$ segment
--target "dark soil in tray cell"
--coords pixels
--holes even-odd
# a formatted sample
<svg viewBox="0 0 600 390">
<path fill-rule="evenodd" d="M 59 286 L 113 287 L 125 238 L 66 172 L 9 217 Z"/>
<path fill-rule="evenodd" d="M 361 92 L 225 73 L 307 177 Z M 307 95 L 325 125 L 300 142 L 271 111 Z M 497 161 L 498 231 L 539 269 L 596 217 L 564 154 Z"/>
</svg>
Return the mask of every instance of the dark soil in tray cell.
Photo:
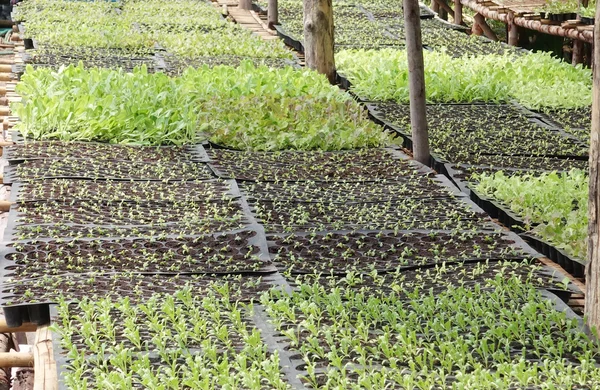
<svg viewBox="0 0 600 390">
<path fill-rule="evenodd" d="M 186 69 L 190 67 L 195 68 L 199 68 L 203 66 L 207 66 L 212 67 L 222 65 L 234 66 L 235 67 L 239 66 L 242 61 L 250 61 L 256 66 L 266 66 L 272 68 L 283 68 L 289 66 L 297 66 L 295 63 L 289 60 L 282 59 L 262 58 L 254 58 L 235 56 L 200 57 L 189 58 L 185 58 L 168 55 L 164 60 L 166 67 L 165 73 L 171 76 L 179 76 L 183 74 Z"/>
<path fill-rule="evenodd" d="M 493 229 L 498 227 L 490 224 L 490 220 L 485 214 L 473 210 L 465 203 L 453 198 L 425 199 L 416 198 L 382 203 L 342 204 L 336 203 L 315 203 L 250 201 L 254 214 L 263 224 L 267 232 L 280 233 L 299 231 L 350 230 L 401 230 L 454 228 L 459 229 Z"/>
<path fill-rule="evenodd" d="M 252 183 L 248 182 L 242 183 L 240 187 L 246 197 L 250 199 L 278 201 L 324 202 L 345 203 L 368 202 L 379 202 L 410 197 L 446 197 L 452 195 L 452 190 L 433 178 L 425 176 L 415 176 L 403 182 L 382 181 L 378 182 L 366 182 L 359 185 L 355 183 L 343 182 L 260 182 Z"/>
<path fill-rule="evenodd" d="M 495 106 L 487 105 L 428 105 L 428 125 L 432 150 L 449 160 L 455 162 L 471 154 L 541 156 L 552 157 L 576 156 L 584 159 L 588 153 L 588 148 L 581 143 L 556 130 L 551 129 L 539 121 L 531 119 L 521 109 L 507 105 Z M 406 136 L 411 137 L 409 130 L 410 117 L 407 105 L 399 105 L 394 103 L 370 104 L 371 114 Z"/>
<path fill-rule="evenodd" d="M 26 62 L 38 67 L 57 69 L 62 66 L 77 65 L 81 62 L 85 68 L 91 68 L 96 67 L 101 68 L 118 69 L 120 68 L 126 71 L 130 71 L 139 66 L 146 65 L 149 72 L 154 72 L 156 63 L 153 52 L 129 53 L 113 49 L 83 48 L 78 48 L 72 47 L 67 50 L 63 48 L 57 48 L 45 47 L 35 50 Z"/>
<path fill-rule="evenodd" d="M 328 292 L 336 288 L 348 289 L 358 292 L 367 292 L 373 296 L 388 295 L 394 292 L 398 294 L 402 292 L 391 287 L 400 284 L 406 285 L 406 292 L 417 286 L 424 291 L 435 293 L 445 291 L 453 287 L 466 286 L 473 287 L 477 285 L 485 287 L 486 283 L 497 278 L 509 279 L 514 276 L 526 283 L 530 283 L 538 288 L 563 291 L 566 287 L 561 283 L 565 275 L 557 271 L 544 268 L 535 262 L 519 260 L 515 261 L 501 261 L 471 262 L 456 264 L 440 264 L 430 268 L 405 269 L 381 274 L 349 272 L 345 275 L 337 276 L 332 275 L 329 271 L 316 274 L 284 274 L 292 287 L 297 288 L 302 284 L 307 285 L 318 284 Z M 569 285 L 566 291 L 580 292 L 574 285 Z"/>
<path fill-rule="evenodd" d="M 474 155 L 469 155 L 464 158 L 458 159 L 460 163 L 474 166 L 478 166 L 487 170 L 487 168 L 496 170 L 505 169 L 514 169 L 538 171 L 567 171 L 574 168 L 581 169 L 588 169 L 588 164 L 587 160 L 562 159 L 557 158 L 537 157 L 515 156 Z"/>
<path fill-rule="evenodd" d="M 587 158 L 588 148 L 576 141 L 565 137 L 558 132 L 542 131 L 530 131 L 530 132 L 501 135 L 495 135 L 491 132 L 483 132 L 475 134 L 452 133 L 441 136 L 431 143 L 434 151 L 455 161 L 469 155 L 473 152 L 477 153 L 495 155 L 518 156 L 565 157 Z"/>
<path fill-rule="evenodd" d="M 251 230 L 235 232 L 191 237 L 143 239 L 80 239 L 68 241 L 44 241 L 9 244 L 5 253 L 4 272 L 14 281 L 25 278 L 38 277 L 42 274 L 55 274 L 75 272 L 107 271 L 133 271 L 151 273 L 161 272 L 172 273 L 182 272 L 193 273 L 224 273 L 263 272 L 272 270 L 266 257 L 263 235 Z"/>
<path fill-rule="evenodd" d="M 564 128 L 575 128 L 588 130 L 588 136 L 591 125 L 591 106 L 583 107 L 571 109 L 549 109 L 547 108 L 540 111 L 552 120 Z"/>
<path fill-rule="evenodd" d="M 53 178 L 73 178 L 105 180 L 155 180 L 160 181 L 201 180 L 214 179 L 214 175 L 206 165 L 202 163 L 177 162 L 173 163 L 159 162 L 103 161 L 71 159 L 32 160 L 26 161 L 16 166 L 5 167 L 5 183 L 11 182 Z"/>
<path fill-rule="evenodd" d="M 240 229 L 248 225 L 251 221 L 244 219 L 242 214 L 233 218 L 218 220 L 210 218 L 168 223 L 155 223 L 151 225 L 140 225 L 118 226 L 110 225 L 100 226 L 88 225 L 62 224 L 22 225 L 16 226 L 9 236 L 5 234 L 5 237 L 9 240 L 58 239 L 63 238 L 93 238 L 130 237 L 153 238 L 172 234 L 189 235 L 223 232 Z"/>
<path fill-rule="evenodd" d="M 462 125 L 466 125 L 474 129 L 478 129 L 480 124 L 501 124 L 508 123 L 512 125 L 521 125 L 528 122 L 528 114 L 520 108 L 510 104 L 428 104 L 426 108 L 429 126 L 435 128 L 446 125 L 447 120 L 451 120 L 456 123 Z M 410 110 L 409 105 L 405 105 L 394 103 L 377 103 L 372 105 L 375 109 L 391 121 L 401 124 L 410 124 Z"/>
<path fill-rule="evenodd" d="M 532 255 L 521 250 L 510 237 L 502 234 L 445 232 L 418 233 L 414 232 L 329 232 L 323 233 L 282 235 L 269 237 L 269 251 L 274 262 L 280 270 L 296 273 L 345 273 L 349 271 L 363 272 L 367 273 L 373 270 L 388 271 L 401 268 L 430 265 L 443 262 L 461 262 L 470 260 L 505 259 L 522 259 Z"/>
<path fill-rule="evenodd" d="M 238 195 L 234 183 L 217 179 L 209 181 L 187 181 L 166 183 L 153 181 L 139 182 L 123 182 L 74 180 L 66 179 L 35 181 L 13 185 L 11 189 L 11 199 L 18 202 L 40 200 L 85 200 L 103 202 L 109 201 L 116 202 L 121 201 L 144 202 L 195 202 L 199 201 L 206 202 L 222 200 Z"/>
<path fill-rule="evenodd" d="M 191 147 L 169 146 L 154 147 L 148 146 L 131 146 L 114 144 L 91 142 L 34 141 L 29 141 L 3 148 L 3 156 L 8 160 L 21 160 L 45 158 L 78 158 L 83 159 L 137 161 L 152 162 L 156 161 L 177 162 L 191 160 L 194 156 Z"/>
<path fill-rule="evenodd" d="M 278 181 L 282 180 L 301 181 L 307 180 L 318 181 L 353 181 L 396 180 L 400 178 L 413 176 L 425 171 L 405 158 L 406 156 L 398 151 L 389 149 L 364 149 L 356 151 L 328 152 L 243 152 L 220 149 L 208 149 L 209 157 L 213 160 L 210 164 L 217 175 L 224 178 L 233 178 L 244 180 Z"/>
<path fill-rule="evenodd" d="M 148 275 L 133 273 L 72 273 L 74 274 L 48 275 L 3 285 L 2 296 L 4 306 L 45 302 L 57 302 L 61 295 L 67 302 L 84 298 L 109 298 L 116 300 L 127 297 L 132 304 L 142 303 L 155 293 L 162 293 L 171 295 L 185 287 L 190 287 L 193 293 L 200 298 L 204 296 L 216 286 L 226 283 L 230 286 L 229 292 L 231 301 L 249 302 L 253 300 L 257 301 L 260 294 L 272 287 L 283 283 L 273 275 L 257 276 L 239 274 L 218 276 L 210 275 Z"/>
<path fill-rule="evenodd" d="M 243 217 L 243 212 L 241 204 L 233 200 L 227 201 L 174 203 L 166 202 L 147 202 L 141 203 L 119 202 L 71 201 L 46 201 L 21 203 L 15 206 L 17 213 L 16 224 L 27 224 L 68 223 L 92 225 L 149 225 L 173 222 L 184 222 L 191 223 L 208 219 L 223 220 L 239 219 Z"/>
</svg>

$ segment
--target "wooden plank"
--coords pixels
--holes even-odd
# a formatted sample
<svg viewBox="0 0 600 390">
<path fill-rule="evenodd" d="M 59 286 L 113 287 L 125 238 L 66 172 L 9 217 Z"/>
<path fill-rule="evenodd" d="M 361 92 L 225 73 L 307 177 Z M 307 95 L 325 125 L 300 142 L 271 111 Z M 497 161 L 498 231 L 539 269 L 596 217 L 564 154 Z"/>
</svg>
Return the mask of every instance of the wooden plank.
<svg viewBox="0 0 600 390">
<path fill-rule="evenodd" d="M 575 277 L 569 273 L 563 268 L 560 265 L 545 257 L 541 257 L 537 259 L 545 265 L 546 265 L 559 271 L 567 276 L 571 281 L 574 284 L 583 292 L 587 291 L 586 290 L 585 284 Z"/>
<path fill-rule="evenodd" d="M 592 31 L 594 30 L 594 26 L 592 25 L 588 25 L 584 26 L 577 26 L 577 30 L 582 31 Z"/>
<path fill-rule="evenodd" d="M 55 363 L 52 342 L 52 335 L 47 324 L 38 328 L 36 332 L 36 337 L 35 344 L 33 348 L 35 377 L 34 380 L 34 390 L 58 390 L 58 383 L 56 361 Z"/>
<path fill-rule="evenodd" d="M 4 318 L 0 318 L 0 333 L 6 333 L 29 332 L 35 332 L 37 328 L 37 325 L 30 323 L 23 323 L 20 327 L 16 327 L 9 328 Z M 0 146 L 10 146 L 15 144 L 9 141 L 0 141 Z"/>
</svg>

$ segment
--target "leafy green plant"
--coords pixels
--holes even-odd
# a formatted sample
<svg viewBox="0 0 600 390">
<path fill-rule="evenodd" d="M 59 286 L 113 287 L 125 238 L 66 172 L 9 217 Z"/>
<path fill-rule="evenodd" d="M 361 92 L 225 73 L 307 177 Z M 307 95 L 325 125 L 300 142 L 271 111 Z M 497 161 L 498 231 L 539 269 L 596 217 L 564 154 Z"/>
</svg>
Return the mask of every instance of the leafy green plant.
<svg viewBox="0 0 600 390">
<path fill-rule="evenodd" d="M 575 67 L 554 58 L 548 53 L 534 53 L 527 55 L 482 55 L 470 57 L 454 58 L 443 52 L 424 52 L 426 89 L 428 102 L 471 102 L 476 101 L 499 102 L 515 99 L 530 108 L 549 107 L 576 107 L 589 105 L 591 101 L 591 71 L 580 66 Z M 388 49 L 376 51 L 352 50 L 339 52 L 336 56 L 336 64 L 341 72 L 352 82 L 354 92 L 367 100 L 394 100 L 401 103 L 408 101 L 408 68 L 405 51 Z"/>
<path fill-rule="evenodd" d="M 545 173 L 538 176 L 528 175 L 518 175 L 508 176 L 502 171 L 498 172 L 493 175 L 483 174 L 477 176 L 476 190 L 499 201 L 504 204 L 530 224 L 532 231 L 572 255 L 581 259 L 585 259 L 587 255 L 588 193 L 588 176 L 583 170 L 572 170 L 566 173 Z"/>
<path fill-rule="evenodd" d="M 238 67 L 219 66 L 211 68 L 188 69 L 181 77 L 171 78 L 161 73 L 149 74 L 144 67 L 129 74 L 121 70 L 86 69 L 81 65 L 62 68 L 56 72 L 46 69 L 34 69 L 29 66 L 17 89 L 24 100 L 13 105 L 14 112 L 22 119 L 18 127 L 24 136 L 36 139 L 90 140 L 151 145 L 193 143 L 204 137 L 222 145 L 240 149 L 276 150 L 285 149 L 310 149 L 333 150 L 388 145 L 392 137 L 370 121 L 358 103 L 335 87 L 330 85 L 324 77 L 312 71 L 300 71 L 293 68 L 271 69 L 265 66 L 257 67 L 247 60 Z"/>
</svg>

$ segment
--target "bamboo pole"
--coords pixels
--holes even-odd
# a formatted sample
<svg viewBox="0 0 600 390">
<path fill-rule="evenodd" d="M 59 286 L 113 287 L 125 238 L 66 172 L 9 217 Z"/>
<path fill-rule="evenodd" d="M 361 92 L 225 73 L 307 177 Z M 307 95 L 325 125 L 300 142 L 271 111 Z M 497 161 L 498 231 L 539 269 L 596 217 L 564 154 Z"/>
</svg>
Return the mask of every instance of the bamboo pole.
<svg viewBox="0 0 600 390">
<path fill-rule="evenodd" d="M 14 76 L 9 73 L 0 73 L 0 81 L 12 81 L 14 80 Z"/>
<path fill-rule="evenodd" d="M 7 106 L 0 106 L 0 116 L 6 116 L 10 115 L 10 108 Z"/>
<path fill-rule="evenodd" d="M 589 220 L 588 225 L 588 246 L 586 270 L 585 314 L 587 318 L 587 326 L 600 331 L 600 212 L 600 88 L 600 61 L 594 61 L 592 66 L 593 74 L 592 111 L 589 164 L 589 188 L 588 211 Z M 593 55 L 596 60 L 600 57 L 600 23 L 595 23 L 594 28 L 594 40 Z M 595 17 L 600 22 L 600 2 L 597 2 Z"/>
<path fill-rule="evenodd" d="M 14 205 L 14 202 L 4 200 L 0 200 L 0 211 L 5 212 L 6 212 L 10 211 L 10 208 L 13 203 Z"/>
<path fill-rule="evenodd" d="M 426 103 L 425 88 L 424 65 L 421 30 L 420 17 L 420 8 L 417 0 L 403 0 L 407 57 L 408 57 L 409 83 L 410 114 L 412 130 L 413 155 L 416 160 L 424 164 L 429 164 L 430 155 L 429 148 L 428 132 L 426 118 Z"/>
<path fill-rule="evenodd" d="M 27 352 L 0 352 L 0 367 L 30 367 L 34 366 L 34 354 Z"/>
<path fill-rule="evenodd" d="M 34 390 L 58 390 L 58 384 L 56 363 L 53 355 L 52 336 L 47 324 L 38 328 L 36 332 L 36 341 L 33 349 L 34 361 L 35 378 L 34 383 Z"/>
</svg>

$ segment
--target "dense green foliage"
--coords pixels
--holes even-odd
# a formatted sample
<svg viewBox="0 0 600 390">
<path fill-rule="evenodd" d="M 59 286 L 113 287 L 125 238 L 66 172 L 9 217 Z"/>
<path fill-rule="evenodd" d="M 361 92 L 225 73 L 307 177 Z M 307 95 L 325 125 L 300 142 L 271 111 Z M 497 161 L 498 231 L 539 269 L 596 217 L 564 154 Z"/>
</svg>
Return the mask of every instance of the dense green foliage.
<svg viewBox="0 0 600 390">
<path fill-rule="evenodd" d="M 535 288 L 514 278 L 506 280 L 499 276 L 472 288 L 458 287 L 434 293 L 392 282 L 389 293 L 383 295 L 373 294 L 367 289 L 358 291 L 341 283 L 329 291 L 318 284 L 301 286 L 299 290 L 290 295 L 273 290 L 261 300 L 277 329 L 291 340 L 291 349 L 299 351 L 306 365 L 306 380 L 314 389 L 377 389 L 392 388 L 415 389 L 506 389 L 532 387 L 542 389 L 587 388 L 600 380 L 600 371 L 595 364 L 599 352 L 596 344 L 580 330 L 577 321 L 554 309 L 551 302 L 542 299 Z M 357 280 L 347 282 L 350 287 Z"/>
<path fill-rule="evenodd" d="M 102 69 L 85 70 L 82 66 L 71 66 L 56 71 L 28 68 L 17 88 L 24 100 L 12 107 L 21 120 L 19 128 L 24 135 L 36 139 L 85 140 L 143 144 L 179 144 L 195 142 L 201 134 L 216 143 L 235 148 L 266 150 L 295 149 L 311 149 L 334 150 L 389 144 L 390 137 L 368 119 L 359 105 L 317 73 L 289 68 L 273 70 L 266 67 L 255 67 L 248 61 L 237 68 L 222 66 L 211 68 L 188 69 L 181 77 L 171 78 L 162 73 L 150 74 L 142 68 L 131 73 Z"/>
<path fill-rule="evenodd" d="M 35 38 L 40 46 L 109 48 L 126 50 L 131 52 L 152 49 L 156 43 L 181 56 L 233 54 L 254 57 L 279 58 L 291 58 L 290 54 L 279 41 L 266 42 L 253 35 L 247 30 L 226 21 L 219 13 L 217 9 L 207 2 L 196 0 L 178 0 L 171 3 L 157 0 L 127 0 L 123 2 L 114 2 L 101 1 L 83 2 L 63 0 L 54 1 L 44 0 L 29 0 L 17 8 L 17 19 L 26 20 L 26 37 Z"/>
<path fill-rule="evenodd" d="M 575 67 L 555 59 L 549 53 L 535 53 L 523 56 L 503 55 L 489 55 L 455 58 L 443 52 L 424 52 L 426 88 L 427 99 L 431 102 L 471 102 L 476 101 L 499 102 L 514 99 L 531 108 L 548 107 L 575 107 L 589 105 L 591 101 L 591 71 L 579 66 Z M 370 100 L 393 100 L 403 103 L 408 101 L 408 68 L 405 51 L 388 49 L 378 51 L 352 50 L 339 52 L 336 56 L 336 62 L 339 69 L 352 82 L 354 91 L 360 96 Z"/>
<path fill-rule="evenodd" d="M 587 249 L 588 200 L 588 176 L 583 170 L 572 170 L 567 173 L 546 173 L 538 176 L 528 175 L 506 176 L 502 171 L 493 175 L 481 174 L 476 178 L 479 182 L 476 187 L 477 191 L 498 200 L 510 208 L 515 213 L 522 216 L 526 222 L 533 224 L 533 232 L 563 249 L 569 254 L 582 259 L 586 259 Z"/>
</svg>

